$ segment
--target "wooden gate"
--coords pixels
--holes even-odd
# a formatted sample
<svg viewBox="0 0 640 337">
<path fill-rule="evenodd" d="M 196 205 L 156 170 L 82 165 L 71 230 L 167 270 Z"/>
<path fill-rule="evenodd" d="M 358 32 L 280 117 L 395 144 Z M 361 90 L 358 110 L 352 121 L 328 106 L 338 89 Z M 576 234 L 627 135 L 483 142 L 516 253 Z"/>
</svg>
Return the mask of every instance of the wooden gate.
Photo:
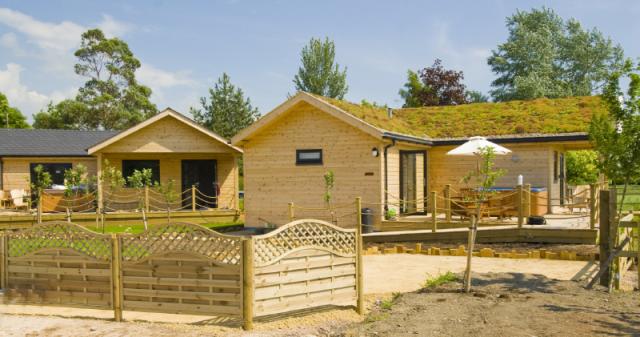
<svg viewBox="0 0 640 337">
<path fill-rule="evenodd" d="M 270 233 L 253 238 L 254 288 L 254 307 L 253 312 L 256 317 L 328 305 L 351 306 L 357 303 L 356 231 L 337 227 L 325 221 L 307 219 L 291 222 Z"/>
</svg>

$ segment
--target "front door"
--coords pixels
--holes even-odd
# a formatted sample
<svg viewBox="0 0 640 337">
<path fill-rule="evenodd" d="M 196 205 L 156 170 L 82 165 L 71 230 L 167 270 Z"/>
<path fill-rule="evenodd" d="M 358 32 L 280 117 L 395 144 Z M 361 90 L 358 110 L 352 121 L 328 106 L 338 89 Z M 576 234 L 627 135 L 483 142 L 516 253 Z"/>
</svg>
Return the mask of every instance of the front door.
<svg viewBox="0 0 640 337">
<path fill-rule="evenodd" d="M 186 207 L 192 205 L 192 195 L 191 190 L 192 186 L 196 186 L 196 205 L 198 209 L 207 208 L 216 208 L 218 204 L 217 199 L 218 195 L 217 178 L 217 164 L 216 160 L 182 160 L 182 175 L 183 205 Z"/>
<path fill-rule="evenodd" d="M 400 167 L 401 171 L 400 180 L 401 208 L 400 206 L 401 213 L 414 213 L 417 211 L 416 202 L 417 197 L 416 168 L 416 152 L 401 152 L 401 160 Z"/>
</svg>

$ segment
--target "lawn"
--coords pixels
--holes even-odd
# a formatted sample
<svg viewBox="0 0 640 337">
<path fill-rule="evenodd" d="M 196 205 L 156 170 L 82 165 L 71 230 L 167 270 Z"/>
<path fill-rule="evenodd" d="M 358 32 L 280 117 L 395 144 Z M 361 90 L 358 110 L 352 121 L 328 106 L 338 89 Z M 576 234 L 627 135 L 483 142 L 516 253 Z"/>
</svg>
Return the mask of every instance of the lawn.
<svg viewBox="0 0 640 337">
<path fill-rule="evenodd" d="M 624 211 L 632 210 L 636 211 L 640 210 L 640 185 L 630 185 L 627 190 L 624 202 L 623 209 Z M 623 186 L 616 186 L 617 194 L 617 200 L 619 204 L 622 200 L 622 196 Z"/>
</svg>

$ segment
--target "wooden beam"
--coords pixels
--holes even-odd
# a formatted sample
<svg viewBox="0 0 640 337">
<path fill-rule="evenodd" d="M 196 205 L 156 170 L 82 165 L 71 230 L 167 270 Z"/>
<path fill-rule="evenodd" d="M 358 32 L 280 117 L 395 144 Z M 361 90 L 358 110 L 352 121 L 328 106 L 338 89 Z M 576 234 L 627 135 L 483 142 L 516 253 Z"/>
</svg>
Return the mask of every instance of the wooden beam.
<svg viewBox="0 0 640 337">
<path fill-rule="evenodd" d="M 115 234 L 111 234 L 112 248 L 112 259 L 111 263 L 112 281 L 112 304 L 114 312 L 114 320 L 118 322 L 122 321 L 122 293 L 121 270 L 121 261 L 120 238 Z"/>
<path fill-rule="evenodd" d="M 357 218 L 356 231 L 355 236 L 356 234 L 356 288 L 357 300 L 356 309 L 357 313 L 361 315 L 364 314 L 364 298 L 363 275 L 362 250 L 363 250 L 362 235 L 362 216 L 361 212 L 362 206 L 362 201 L 361 197 L 357 197 L 355 202 L 356 206 Z"/>
<path fill-rule="evenodd" d="M 241 242 L 243 248 L 242 253 L 242 308 L 243 330 L 253 330 L 254 302 L 254 266 L 253 259 L 254 249 L 253 240 L 250 238 Z"/>
</svg>

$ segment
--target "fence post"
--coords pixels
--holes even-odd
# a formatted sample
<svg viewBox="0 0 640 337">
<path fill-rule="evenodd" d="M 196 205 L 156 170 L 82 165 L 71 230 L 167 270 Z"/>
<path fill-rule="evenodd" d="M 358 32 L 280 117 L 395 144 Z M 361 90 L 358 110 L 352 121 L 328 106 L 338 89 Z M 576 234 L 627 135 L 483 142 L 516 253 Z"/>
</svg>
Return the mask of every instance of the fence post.
<svg viewBox="0 0 640 337">
<path fill-rule="evenodd" d="M 196 210 L 196 186 L 194 185 L 192 185 L 191 192 L 191 197 L 192 211 L 195 212 Z"/>
<path fill-rule="evenodd" d="M 451 199 L 451 185 L 446 183 L 444 191 L 445 204 L 446 220 L 447 222 L 451 222 L 452 220 Z"/>
<path fill-rule="evenodd" d="M 431 202 L 432 222 L 432 232 L 436 232 L 437 230 L 437 204 L 436 200 L 437 196 L 437 192 L 433 191 L 431 193 Z"/>
<path fill-rule="evenodd" d="M 591 183 L 593 184 L 588 185 L 590 186 L 589 190 L 590 194 L 589 199 L 590 223 L 590 229 L 595 229 L 595 225 L 597 220 L 597 199 L 596 201 L 597 195 L 596 184 Z"/>
<path fill-rule="evenodd" d="M 289 202 L 288 205 L 288 212 L 289 222 L 294 221 L 295 216 L 294 209 L 294 204 L 293 202 Z"/>
<path fill-rule="evenodd" d="M 121 268 L 121 261 L 120 238 L 115 234 L 111 234 L 112 248 L 112 259 L 111 263 L 112 279 L 112 304 L 114 312 L 114 320 L 118 322 L 122 321 L 122 305 L 121 301 L 122 295 Z"/>
<path fill-rule="evenodd" d="M 525 202 L 525 217 L 527 218 L 531 216 L 531 184 L 525 184 L 524 198 Z"/>
<path fill-rule="evenodd" d="M 601 273 L 600 284 L 607 287 L 611 284 L 612 269 L 610 266 L 606 266 L 609 256 L 615 247 L 614 246 L 616 234 L 615 218 L 616 216 L 616 195 L 615 190 L 601 190 L 599 194 L 600 196 L 599 227 L 599 256 L 600 268 L 605 268 L 605 271 Z"/>
<path fill-rule="evenodd" d="M 356 236 L 356 289 L 357 297 L 356 310 L 358 314 L 362 315 L 364 313 L 364 309 L 363 282 L 363 276 L 362 253 L 363 248 L 362 235 L 362 202 L 361 197 L 357 197 L 355 202 L 357 211 Z"/>
<path fill-rule="evenodd" d="M 253 318 L 254 310 L 253 306 L 254 302 L 254 272 L 253 274 L 254 266 L 253 260 L 254 254 L 253 238 L 249 238 L 242 241 L 242 297 L 242 306 L 243 328 L 245 330 L 249 330 L 253 329 Z"/>
<path fill-rule="evenodd" d="M 7 234 L 3 232 L 0 237 L 0 289 L 6 289 L 8 280 L 7 279 L 7 269 L 8 265 L 7 261 L 8 255 L 8 239 Z"/>
<path fill-rule="evenodd" d="M 518 220 L 517 219 L 518 228 L 522 228 L 522 227 L 524 223 L 524 212 L 523 201 L 524 203 L 523 196 L 523 186 L 521 185 L 517 185 L 516 188 L 517 197 L 516 195 L 517 210 L 517 214 Z"/>
<path fill-rule="evenodd" d="M 38 196 L 37 207 L 37 222 L 38 224 L 42 223 L 42 192 L 39 192 Z"/>
<path fill-rule="evenodd" d="M 147 213 L 149 212 L 149 188 L 146 184 L 144 187 L 144 206 Z"/>
</svg>

